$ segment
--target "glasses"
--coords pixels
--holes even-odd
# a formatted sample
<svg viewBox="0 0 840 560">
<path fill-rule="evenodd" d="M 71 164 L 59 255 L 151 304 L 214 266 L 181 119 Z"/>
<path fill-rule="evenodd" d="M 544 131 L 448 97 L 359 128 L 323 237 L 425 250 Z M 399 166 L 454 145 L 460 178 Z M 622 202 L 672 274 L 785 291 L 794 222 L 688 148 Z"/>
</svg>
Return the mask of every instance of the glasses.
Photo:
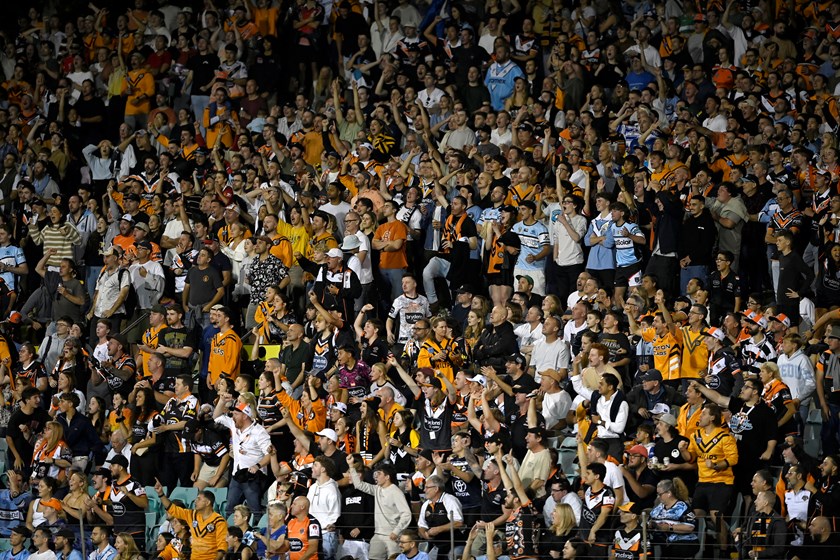
<svg viewBox="0 0 840 560">
<path fill-rule="evenodd" d="M 563 204 L 573 204 L 573 201 L 569 200 L 565 200 L 564 199 Z"/>
</svg>

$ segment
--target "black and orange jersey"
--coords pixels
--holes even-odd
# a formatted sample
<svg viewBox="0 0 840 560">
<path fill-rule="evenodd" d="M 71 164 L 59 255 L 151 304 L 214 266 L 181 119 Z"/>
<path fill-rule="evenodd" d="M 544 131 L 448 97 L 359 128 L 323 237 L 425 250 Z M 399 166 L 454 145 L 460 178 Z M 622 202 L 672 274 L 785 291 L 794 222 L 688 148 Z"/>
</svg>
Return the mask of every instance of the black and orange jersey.
<svg viewBox="0 0 840 560">
<path fill-rule="evenodd" d="M 287 536 L 289 547 L 289 560 L 298 560 L 310 553 L 310 547 L 316 547 L 320 548 L 321 532 L 321 527 L 319 522 L 313 516 L 308 516 L 302 520 L 295 517 L 291 518 L 287 524 Z M 320 558 L 320 550 L 314 556 L 309 556 L 315 560 Z"/>
<path fill-rule="evenodd" d="M 725 483 L 730 485 L 734 483 L 734 476 L 732 468 L 738 461 L 738 452 L 736 440 L 728 430 L 720 427 L 713 429 L 711 433 L 707 434 L 704 429 L 698 429 L 689 444 L 689 451 L 695 457 L 698 470 L 698 480 L 702 483 Z M 706 464 L 707 458 L 713 465 L 725 460 L 730 464 L 727 468 L 719 470 L 714 469 Z"/>
<path fill-rule="evenodd" d="M 645 553 L 646 547 L 649 551 L 651 546 L 644 547 L 644 537 L 641 528 L 637 527 L 634 531 L 627 532 L 622 528 L 616 530 L 613 547 L 613 557 L 617 560 L 644 560 L 653 556 Z"/>
<path fill-rule="evenodd" d="M 675 380 L 680 378 L 680 372 L 681 350 L 677 340 L 669 331 L 662 337 L 658 336 L 653 328 L 643 329 L 641 334 L 644 341 L 652 343 L 654 363 L 654 368 L 661 372 L 664 380 Z"/>
</svg>

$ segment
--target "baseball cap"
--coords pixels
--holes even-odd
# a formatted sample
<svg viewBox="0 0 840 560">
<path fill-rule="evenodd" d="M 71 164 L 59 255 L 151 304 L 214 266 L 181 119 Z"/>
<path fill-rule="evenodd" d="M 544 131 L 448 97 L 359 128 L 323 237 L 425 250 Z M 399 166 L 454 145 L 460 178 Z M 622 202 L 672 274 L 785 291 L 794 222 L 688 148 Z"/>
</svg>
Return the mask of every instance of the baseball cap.
<svg viewBox="0 0 840 560">
<path fill-rule="evenodd" d="M 486 386 L 487 381 L 485 376 L 482 374 L 478 374 L 474 376 L 465 378 L 468 381 L 478 383 L 483 386 Z"/>
<path fill-rule="evenodd" d="M 115 340 L 119 343 L 120 343 L 123 348 L 128 348 L 129 345 L 127 340 L 125 336 L 121 334 L 117 333 L 117 334 L 107 336 L 108 340 Z"/>
<path fill-rule="evenodd" d="M 648 450 L 644 445 L 636 444 L 629 449 L 628 452 L 629 455 L 639 455 L 647 458 L 649 454 Z"/>
<path fill-rule="evenodd" d="M 636 515 L 640 515 L 644 509 L 640 505 L 635 502 L 627 502 L 617 507 L 619 510 L 626 513 L 630 513 Z"/>
<path fill-rule="evenodd" d="M 136 243 L 135 246 L 138 249 L 143 249 L 151 251 L 152 249 L 152 245 L 149 241 L 145 240 Z M 140 224 L 138 224 L 138 228 Z M 146 224 L 141 224 L 144 225 Z"/>
<path fill-rule="evenodd" d="M 134 193 L 130 193 L 125 196 L 125 200 L 128 201 L 140 202 L 141 200 L 140 196 Z"/>
<path fill-rule="evenodd" d="M 500 212 L 512 213 L 516 213 L 517 211 L 516 207 L 515 207 L 511 205 L 505 205 L 500 208 Z"/>
<path fill-rule="evenodd" d="M 111 465 L 117 465 L 127 469 L 129 466 L 129 461 L 125 456 L 121 454 L 117 454 L 110 461 Z"/>
<path fill-rule="evenodd" d="M 549 369 L 539 372 L 541 376 L 546 377 L 553 379 L 559 383 L 563 381 L 561 374 L 557 370 L 553 369 Z"/>
<path fill-rule="evenodd" d="M 532 287 L 536 284 L 535 283 L 533 279 L 530 275 L 518 275 L 517 277 L 516 275 L 516 280 L 525 279 Z"/>
<path fill-rule="evenodd" d="M 666 403 L 660 402 L 655 404 L 653 408 L 650 411 L 652 415 L 656 416 L 668 413 L 670 413 L 670 408 Z"/>
<path fill-rule="evenodd" d="M 318 435 L 324 437 L 334 442 L 334 443 L 338 441 L 337 433 L 332 429 L 326 428 L 322 430 L 315 433 Z"/>
<path fill-rule="evenodd" d="M 658 421 L 662 422 L 670 426 L 675 427 L 677 426 L 677 420 L 671 413 L 667 413 L 662 415 L 658 419 Z"/>
<path fill-rule="evenodd" d="M 24 537 L 25 540 L 31 537 L 31 531 L 24 525 L 18 525 L 18 526 L 11 528 L 11 532 L 16 533 Z"/>
<path fill-rule="evenodd" d="M 225 210 L 229 210 L 238 213 L 240 212 L 240 207 L 236 204 L 231 204 L 227 206 L 226 205 Z"/>
<path fill-rule="evenodd" d="M 762 328 L 766 328 L 768 323 L 767 319 L 761 314 L 755 311 L 748 311 L 744 316 L 745 319 L 755 324 Z"/>
<path fill-rule="evenodd" d="M 127 221 L 131 223 L 134 223 L 135 221 L 132 215 L 127 213 L 123 215 L 122 214 L 121 220 L 123 220 Z"/>
<path fill-rule="evenodd" d="M 152 306 L 151 311 L 152 313 L 156 313 L 160 314 L 165 315 L 167 310 L 165 306 L 161 304 L 156 304 Z"/>
<path fill-rule="evenodd" d="M 58 511 L 62 511 L 63 509 L 61 502 L 55 498 L 51 498 L 47 500 L 43 500 L 40 502 L 41 506 L 50 507 Z"/>
<path fill-rule="evenodd" d="M 107 468 L 103 467 L 99 467 L 99 468 L 93 471 L 91 475 L 94 476 L 101 476 L 105 478 L 109 479 L 112 477 L 111 473 Z"/>
<path fill-rule="evenodd" d="M 439 378 L 435 377 L 437 376 L 432 376 L 427 383 L 422 384 L 423 387 L 433 387 L 438 389 L 442 389 L 442 384 Z"/>
<path fill-rule="evenodd" d="M 827 338 L 840 339 L 840 332 L 835 332 L 836 329 L 833 328 L 827 332 L 826 337 Z M 836 330 L 840 330 L 840 329 L 838 329 Z"/>
<path fill-rule="evenodd" d="M 649 369 L 645 374 L 641 376 L 641 382 L 652 381 L 658 381 L 660 382 L 664 380 L 661 373 L 656 369 Z"/>
<path fill-rule="evenodd" d="M 329 258 L 343 258 L 343 253 L 341 249 L 337 248 L 334 248 L 329 250 L 325 255 Z"/>
<path fill-rule="evenodd" d="M 786 315 L 782 313 L 779 313 L 773 316 L 770 316 L 770 320 L 775 321 L 782 323 L 786 327 L 791 327 L 791 322 L 790 318 Z"/>
<path fill-rule="evenodd" d="M 236 405 L 234 410 L 244 414 L 252 417 L 252 410 L 250 406 L 244 402 L 240 402 L 236 404 Z"/>
<path fill-rule="evenodd" d="M 694 17 L 694 22 L 697 23 L 706 23 L 706 16 L 703 14 L 696 14 Z"/>
<path fill-rule="evenodd" d="M 377 396 L 371 396 L 364 399 L 364 402 L 368 403 L 368 406 L 374 408 L 378 409 L 381 404 L 381 398 Z"/>
<path fill-rule="evenodd" d="M 497 433 L 495 433 L 484 437 L 484 442 L 487 443 L 501 443 L 502 439 L 501 434 Z"/>
<path fill-rule="evenodd" d="M 716 339 L 722 342 L 725 338 L 725 334 L 722 329 L 714 327 L 711 327 L 702 333 L 704 336 L 708 336 Z"/>
<path fill-rule="evenodd" d="M 516 353 L 509 356 L 506 360 L 506 362 L 513 362 L 520 366 L 524 367 L 527 363 L 526 359 L 524 355 L 520 353 Z"/>
<path fill-rule="evenodd" d="M 365 148 L 372 151 L 373 150 L 373 146 L 370 142 L 364 141 L 366 142 L 362 142 L 357 146 L 360 148 Z"/>
<path fill-rule="evenodd" d="M 347 414 L 348 408 L 346 404 L 341 402 L 337 402 L 332 404 L 330 408 L 333 409 L 338 410 L 343 414 Z"/>
<path fill-rule="evenodd" d="M 434 462 L 433 458 L 433 454 L 432 450 L 428 449 L 424 449 L 420 451 L 419 456 L 425 459 L 430 462 Z"/>
<path fill-rule="evenodd" d="M 514 385 L 511 389 L 512 389 L 513 393 L 523 393 L 527 394 L 531 392 L 531 390 L 530 389 L 518 384 Z"/>
<path fill-rule="evenodd" d="M 461 294 L 467 294 L 465 293 L 476 294 L 475 290 L 472 285 L 469 284 L 465 284 L 456 290 L 456 293 Z"/>
</svg>

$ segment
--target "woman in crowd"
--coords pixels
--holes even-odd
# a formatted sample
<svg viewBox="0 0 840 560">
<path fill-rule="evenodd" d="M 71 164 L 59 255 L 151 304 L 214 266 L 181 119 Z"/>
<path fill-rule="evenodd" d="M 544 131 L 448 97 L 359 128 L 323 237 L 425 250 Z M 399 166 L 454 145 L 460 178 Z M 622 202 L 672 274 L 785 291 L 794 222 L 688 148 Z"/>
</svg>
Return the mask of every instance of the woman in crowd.
<svg viewBox="0 0 840 560">
<path fill-rule="evenodd" d="M 69 447 L 64 441 L 64 429 L 62 423 L 51 421 L 46 424 L 43 437 L 35 446 L 32 461 L 32 479 L 37 480 L 49 477 L 57 482 L 58 487 L 64 487 L 67 483 L 67 470 L 71 465 L 72 453 Z"/>
<path fill-rule="evenodd" d="M 699 548 L 699 539 L 697 533 L 697 523 L 695 515 L 689 504 L 688 490 L 679 478 L 660 481 L 657 486 L 657 494 L 660 502 L 653 509 L 650 514 L 651 525 L 654 531 L 653 540 L 663 546 L 663 557 L 672 558 L 693 558 Z"/>
<path fill-rule="evenodd" d="M 148 426 L 154 425 L 159 416 L 153 390 L 149 387 L 142 387 L 136 391 L 133 404 L 130 408 L 128 419 L 130 427 L 129 440 L 132 446 L 132 453 L 130 471 L 143 485 L 154 485 L 155 471 L 159 463 L 160 456 L 156 435 Z"/>
<path fill-rule="evenodd" d="M 143 560 L 143 556 L 141 555 L 133 536 L 131 534 L 123 532 L 118 534 L 115 540 L 114 547 L 118 552 L 114 560 Z"/>
<path fill-rule="evenodd" d="M 37 482 L 37 496 L 29 505 L 26 517 L 26 526 L 31 531 L 45 522 L 45 508 L 41 502 L 46 502 L 53 498 L 59 487 L 56 479 L 48 476 L 41 479 Z"/>
<path fill-rule="evenodd" d="M 541 531 L 539 546 L 539 551 L 542 557 L 547 557 L 558 558 L 565 545 L 575 534 L 577 527 L 576 517 L 574 511 L 570 505 L 562 503 L 556 505 L 552 515 L 552 522 L 551 526 Z"/>
<path fill-rule="evenodd" d="M 382 460 L 386 456 L 387 438 L 385 426 L 380 417 L 378 408 L 379 402 L 379 397 L 371 397 L 363 401 L 361 405 L 361 418 L 356 424 L 356 452 L 362 455 L 368 465 L 372 465 Z"/>
</svg>

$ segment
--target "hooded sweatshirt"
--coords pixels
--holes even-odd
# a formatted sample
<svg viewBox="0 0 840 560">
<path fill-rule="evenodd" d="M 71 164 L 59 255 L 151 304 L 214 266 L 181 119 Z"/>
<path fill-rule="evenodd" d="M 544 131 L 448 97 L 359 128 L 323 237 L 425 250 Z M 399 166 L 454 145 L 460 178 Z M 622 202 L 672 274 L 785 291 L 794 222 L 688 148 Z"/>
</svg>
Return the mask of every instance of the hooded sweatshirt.
<svg viewBox="0 0 840 560">
<path fill-rule="evenodd" d="M 791 389 L 791 394 L 793 399 L 799 400 L 801 405 L 809 405 L 816 388 L 815 374 L 814 369 L 809 359 L 800 348 L 789 357 L 783 353 L 779 354 L 777 363 L 779 368 L 782 380 Z"/>
</svg>

